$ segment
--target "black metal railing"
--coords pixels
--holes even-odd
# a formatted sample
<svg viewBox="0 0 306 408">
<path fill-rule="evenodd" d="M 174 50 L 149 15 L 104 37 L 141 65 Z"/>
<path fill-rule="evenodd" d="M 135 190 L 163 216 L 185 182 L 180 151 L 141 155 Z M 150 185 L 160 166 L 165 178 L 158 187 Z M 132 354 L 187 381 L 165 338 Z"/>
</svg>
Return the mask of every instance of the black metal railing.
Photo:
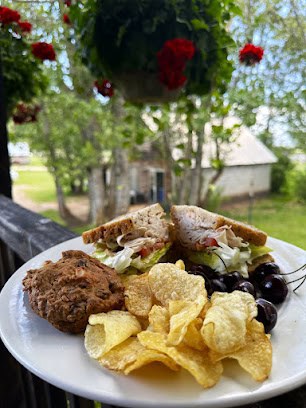
<svg viewBox="0 0 306 408">
<path fill-rule="evenodd" d="M 0 284 L 1 289 L 9 278 L 22 264 L 41 252 L 57 244 L 77 236 L 74 233 L 53 222 L 14 203 L 10 199 L 0 195 Z M 79 397 L 64 391 L 42 380 L 27 370 L 16 361 L 6 349 L 0 339 L 0 408 L 112 408 L 107 404 L 102 404 Z M 246 406 L 243 408 L 277 408 L 281 407 L 292 408 L 306 408 L 306 385 L 286 394 L 259 403 Z"/>
</svg>

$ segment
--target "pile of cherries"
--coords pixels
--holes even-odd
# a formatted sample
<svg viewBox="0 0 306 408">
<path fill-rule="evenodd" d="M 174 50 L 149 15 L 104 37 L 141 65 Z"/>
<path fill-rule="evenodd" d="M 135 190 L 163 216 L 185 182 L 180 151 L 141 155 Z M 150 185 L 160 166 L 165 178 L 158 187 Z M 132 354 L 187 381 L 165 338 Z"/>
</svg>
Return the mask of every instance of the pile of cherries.
<svg viewBox="0 0 306 408">
<path fill-rule="evenodd" d="M 249 293 L 255 297 L 258 310 L 257 320 L 263 323 L 266 333 L 269 333 L 274 327 L 277 321 L 277 310 L 275 306 L 281 303 L 286 299 L 288 292 L 288 288 L 286 282 L 280 274 L 280 270 L 277 264 L 270 262 L 258 266 L 250 275 L 248 279 L 244 278 L 238 271 L 225 274 L 220 274 L 206 266 L 200 265 L 195 265 L 191 266 L 189 273 L 202 276 L 205 280 L 205 287 L 210 297 L 214 291 L 223 292 L 232 292 L 237 290 Z"/>
</svg>

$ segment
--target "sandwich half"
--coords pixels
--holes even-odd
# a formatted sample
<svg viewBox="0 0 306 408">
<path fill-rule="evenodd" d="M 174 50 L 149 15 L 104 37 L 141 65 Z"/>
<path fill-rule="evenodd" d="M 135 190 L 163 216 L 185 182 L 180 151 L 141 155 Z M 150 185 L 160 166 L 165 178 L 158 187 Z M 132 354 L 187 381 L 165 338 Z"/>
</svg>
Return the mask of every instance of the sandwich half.
<svg viewBox="0 0 306 408">
<path fill-rule="evenodd" d="M 191 263 L 206 265 L 220 273 L 227 273 L 238 270 L 245 278 L 257 266 L 262 263 L 273 261 L 273 257 L 269 254 L 272 250 L 266 246 L 267 234 L 259 230 L 254 227 L 208 211 L 196 206 L 179 205 L 171 207 L 171 217 L 174 224 L 176 235 L 176 240 L 182 249 L 185 256 Z"/>
<path fill-rule="evenodd" d="M 95 243 L 95 251 L 92 255 L 108 266 L 113 267 L 119 273 L 133 272 L 140 271 L 144 272 L 160 260 L 166 253 L 171 245 L 169 234 L 168 222 L 164 219 L 165 213 L 162 207 L 158 204 L 154 204 L 137 211 L 131 212 L 116 218 L 111 221 L 91 230 L 84 232 L 82 235 L 84 243 Z"/>
</svg>

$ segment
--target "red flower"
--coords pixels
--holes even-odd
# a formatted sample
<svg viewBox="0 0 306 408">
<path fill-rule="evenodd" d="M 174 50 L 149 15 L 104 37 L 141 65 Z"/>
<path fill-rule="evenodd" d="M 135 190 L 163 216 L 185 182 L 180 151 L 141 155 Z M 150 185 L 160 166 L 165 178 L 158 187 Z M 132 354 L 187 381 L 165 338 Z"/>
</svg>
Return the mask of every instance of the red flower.
<svg viewBox="0 0 306 408">
<path fill-rule="evenodd" d="M 100 94 L 105 97 L 112 97 L 114 94 L 114 90 L 112 85 L 110 81 L 106 79 L 101 82 L 100 83 L 97 79 L 94 83 L 95 86 Z"/>
<path fill-rule="evenodd" d="M 26 21 L 24 22 L 20 22 L 19 20 L 18 24 L 20 28 L 22 33 L 30 33 L 32 29 L 32 24 Z"/>
<path fill-rule="evenodd" d="M 54 61 L 56 58 L 56 54 L 54 50 L 53 45 L 45 42 L 39 42 L 31 44 L 32 52 L 32 54 L 37 58 L 43 60 L 47 60 Z"/>
<path fill-rule="evenodd" d="M 165 42 L 163 47 L 157 54 L 158 63 L 159 67 L 159 77 L 160 81 L 168 87 L 168 89 L 172 90 L 183 86 L 187 79 L 183 74 L 187 60 L 189 60 L 193 58 L 195 51 L 194 45 L 191 41 L 184 39 L 176 38 Z"/>
<path fill-rule="evenodd" d="M 165 72 L 160 72 L 159 78 L 160 82 L 161 82 L 166 85 L 169 90 L 173 90 L 182 87 L 185 83 L 187 79 L 187 77 L 183 75 L 180 71 L 169 71 Z"/>
<path fill-rule="evenodd" d="M 72 1 L 70 0 L 64 0 L 64 4 L 68 7 L 70 7 L 72 3 Z"/>
<path fill-rule="evenodd" d="M 35 122 L 37 121 L 37 115 L 41 109 L 39 105 L 35 105 L 31 106 L 30 105 L 26 105 L 23 103 L 18 103 L 16 107 L 15 111 L 13 115 L 13 120 L 15 124 L 21 124 Z"/>
<path fill-rule="evenodd" d="M 10 9 L 11 8 L 0 6 L 0 21 L 3 25 L 10 24 L 16 22 L 18 22 L 20 19 L 20 15 L 18 11 Z"/>
<path fill-rule="evenodd" d="M 64 14 L 63 16 L 63 20 L 65 24 L 70 25 L 71 23 L 71 21 L 68 14 Z"/>
<path fill-rule="evenodd" d="M 256 46 L 250 43 L 247 43 L 239 52 L 239 57 L 240 63 L 242 63 L 248 66 L 250 66 L 254 65 L 262 60 L 264 52 L 264 49 L 258 46 Z"/>
</svg>

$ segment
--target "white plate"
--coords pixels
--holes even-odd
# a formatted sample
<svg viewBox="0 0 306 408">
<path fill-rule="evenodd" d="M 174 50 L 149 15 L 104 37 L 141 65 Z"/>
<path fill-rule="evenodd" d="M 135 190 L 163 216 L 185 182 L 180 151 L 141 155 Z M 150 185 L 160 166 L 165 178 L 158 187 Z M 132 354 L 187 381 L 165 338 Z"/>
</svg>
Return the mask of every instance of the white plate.
<svg viewBox="0 0 306 408">
<path fill-rule="evenodd" d="M 178 374 L 157 365 L 150 365 L 127 376 L 117 374 L 103 368 L 87 356 L 83 343 L 83 336 L 69 335 L 56 330 L 46 321 L 37 316 L 30 308 L 27 297 L 22 290 L 22 279 L 28 269 L 40 267 L 44 261 L 50 259 L 54 261 L 59 259 L 63 250 L 72 249 L 81 249 L 88 253 L 92 252 L 92 246 L 82 244 L 81 238 L 75 238 L 47 250 L 26 263 L 11 277 L 0 294 L 0 335 L 7 348 L 19 362 L 32 372 L 48 382 L 62 389 L 87 398 L 126 407 L 171 407 L 175 408 L 204 407 L 225 407 L 236 406 L 269 398 L 300 386 L 306 382 L 306 284 L 299 289 L 297 294 L 291 293 L 280 309 L 278 323 L 272 334 L 273 354 L 273 368 L 270 378 L 262 383 L 257 383 L 233 361 L 226 365 L 221 381 L 213 388 L 205 390 L 183 369 Z M 305 263 L 306 254 L 303 250 L 281 241 L 270 238 L 267 244 L 275 250 L 274 257 L 283 270 L 291 271 Z"/>
</svg>

